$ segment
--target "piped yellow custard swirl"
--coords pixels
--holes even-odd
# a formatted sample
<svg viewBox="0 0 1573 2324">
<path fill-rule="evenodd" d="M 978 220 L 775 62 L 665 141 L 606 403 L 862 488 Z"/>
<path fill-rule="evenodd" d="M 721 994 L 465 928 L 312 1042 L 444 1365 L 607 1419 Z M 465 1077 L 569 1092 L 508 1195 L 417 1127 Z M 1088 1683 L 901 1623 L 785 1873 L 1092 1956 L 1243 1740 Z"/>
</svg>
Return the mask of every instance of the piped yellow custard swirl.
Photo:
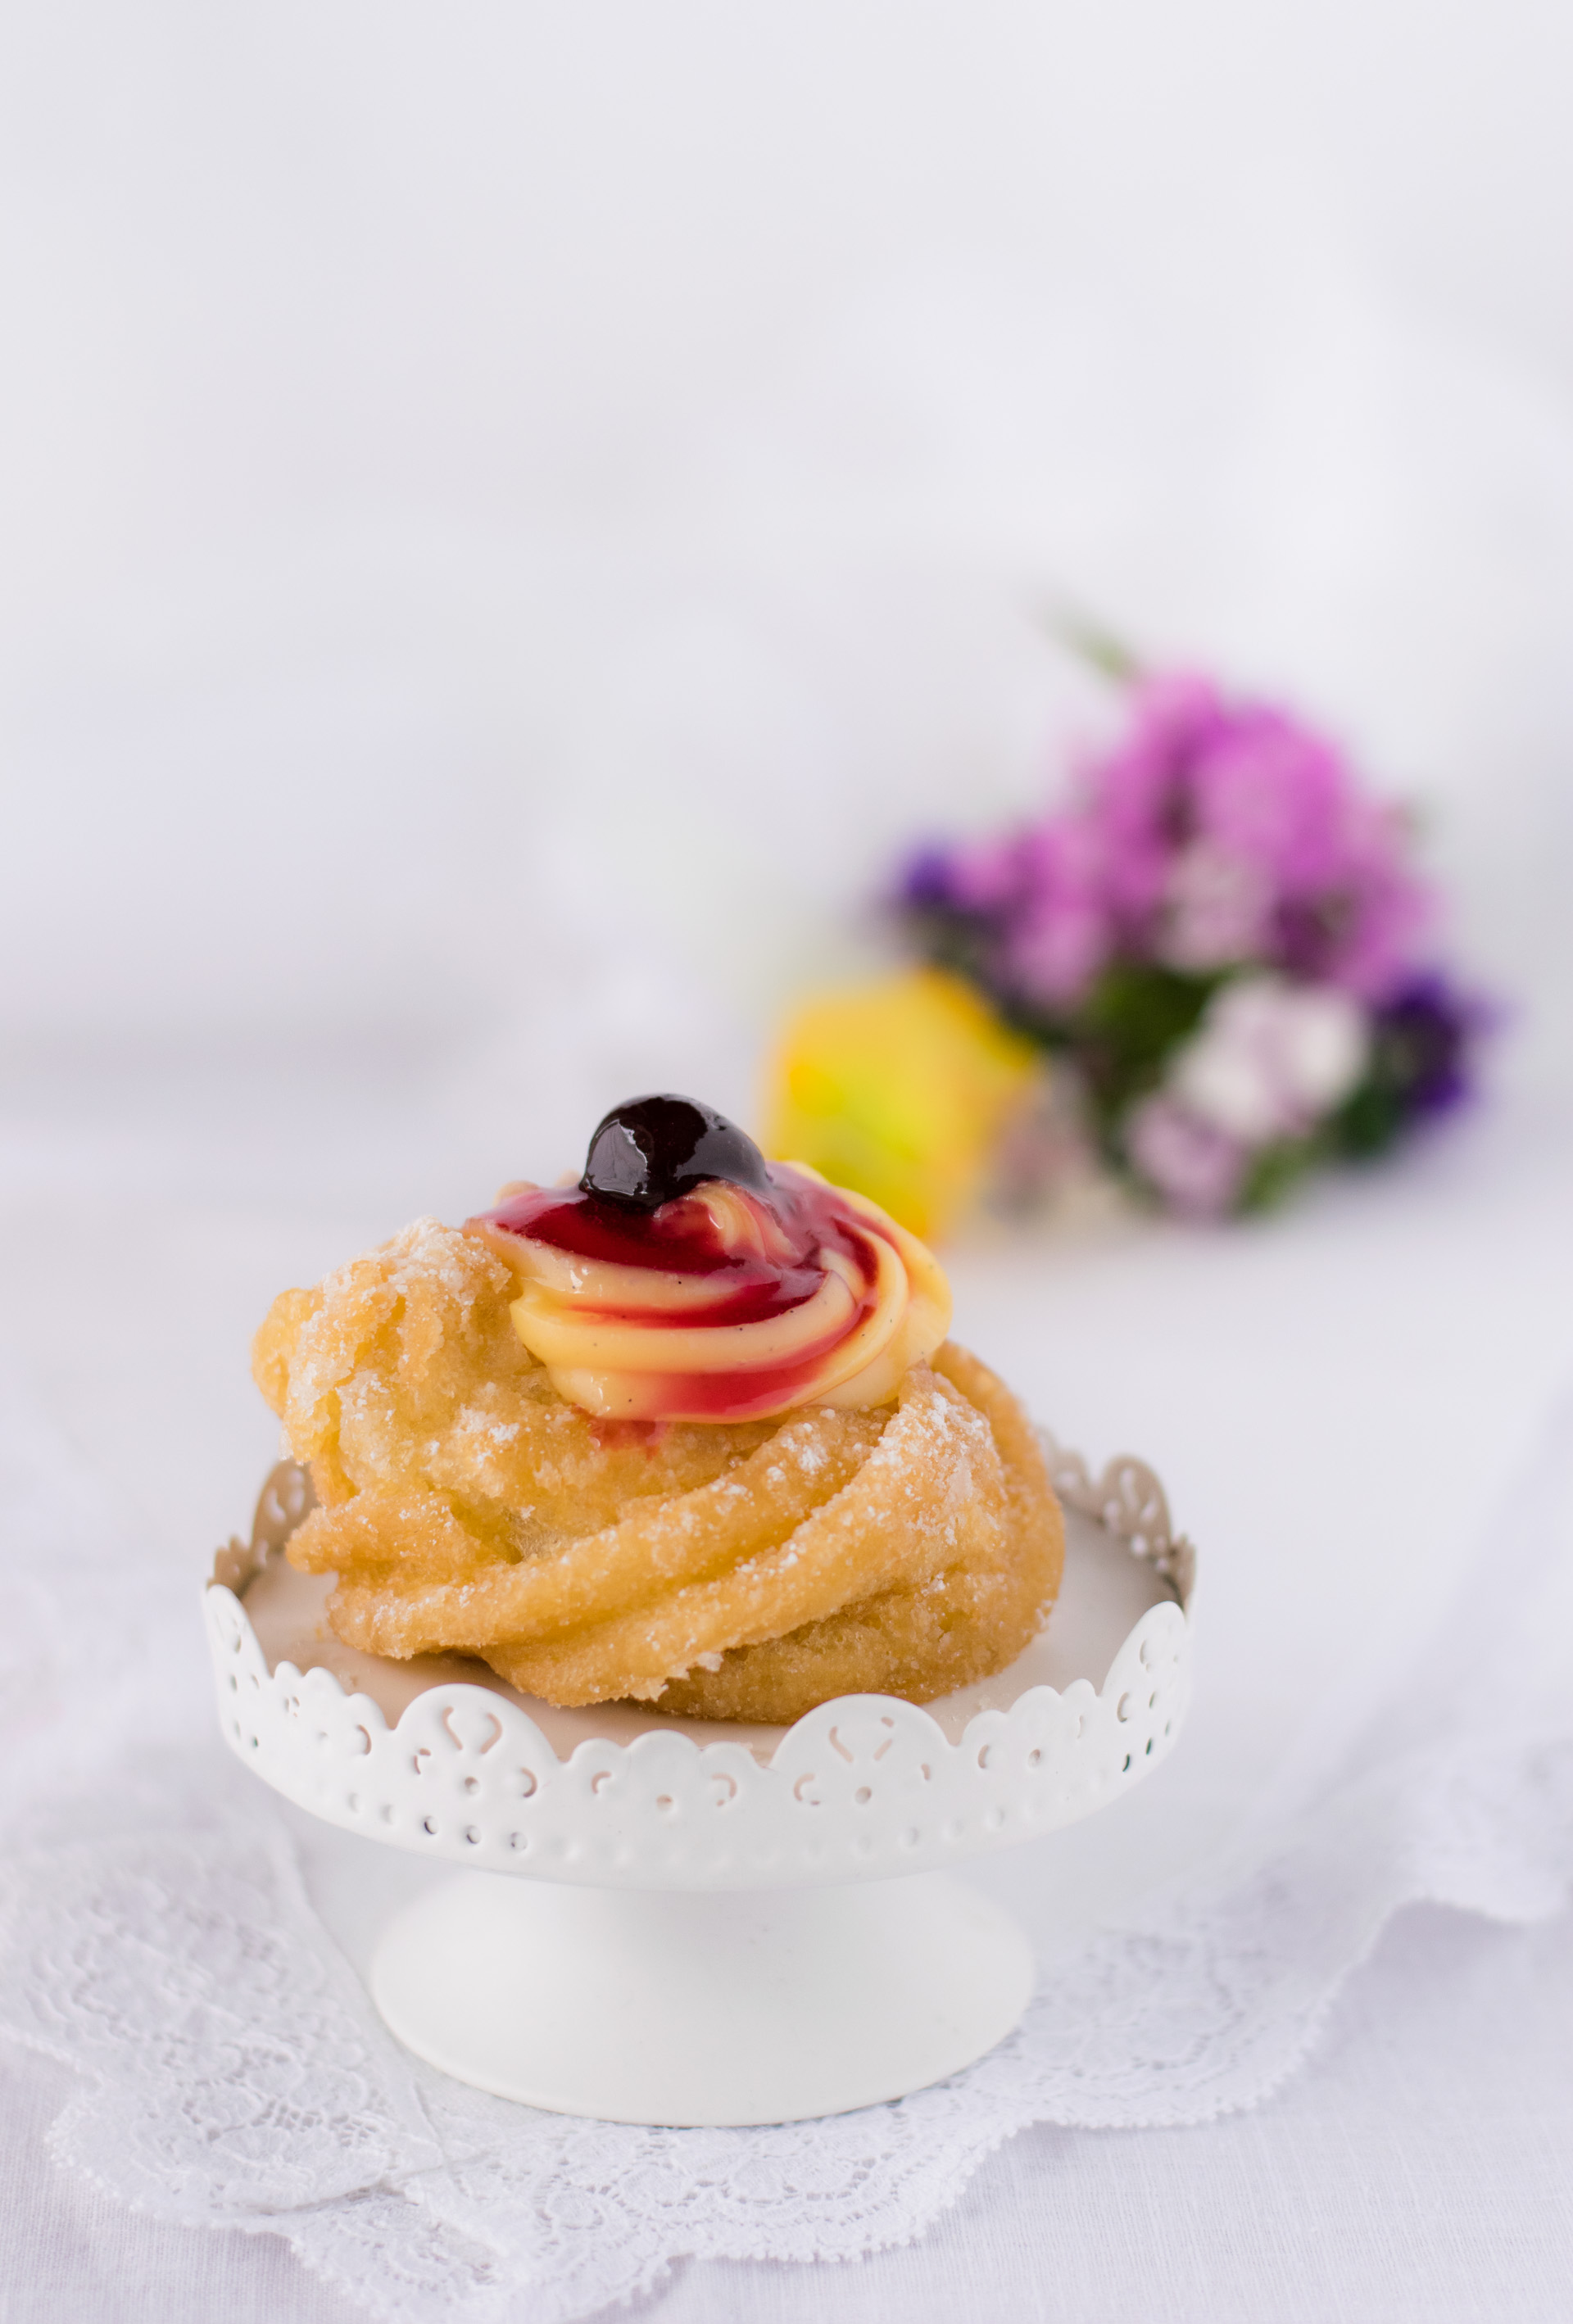
<svg viewBox="0 0 1573 2324">
<path fill-rule="evenodd" d="M 510 1309 L 514 1330 L 567 1401 L 606 1419 L 729 1422 L 763 1419 L 810 1403 L 868 1408 L 890 1401 L 905 1373 L 945 1340 L 952 1309 L 948 1282 L 930 1251 L 869 1200 L 829 1185 L 804 1165 L 776 1165 L 763 1192 L 715 1178 L 652 1210 L 636 1210 L 593 1192 L 519 1186 L 496 1208 L 469 1224 L 512 1268 L 519 1289 Z"/>
</svg>

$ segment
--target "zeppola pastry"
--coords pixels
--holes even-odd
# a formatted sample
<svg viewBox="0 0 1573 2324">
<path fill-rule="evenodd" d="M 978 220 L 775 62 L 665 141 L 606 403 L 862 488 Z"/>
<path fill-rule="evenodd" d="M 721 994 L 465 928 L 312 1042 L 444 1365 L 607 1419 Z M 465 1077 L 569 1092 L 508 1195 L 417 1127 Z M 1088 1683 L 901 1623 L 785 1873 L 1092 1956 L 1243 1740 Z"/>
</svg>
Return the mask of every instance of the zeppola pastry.
<svg viewBox="0 0 1573 2324">
<path fill-rule="evenodd" d="M 283 1292 L 256 1337 L 253 1368 L 295 1458 L 310 1465 L 319 1503 L 289 1544 L 296 1565 L 338 1577 L 328 1618 L 344 1643 L 395 1658 L 440 1650 L 476 1654 L 521 1691 L 564 1706 L 635 1697 L 696 1717 L 784 1721 L 847 1692 L 889 1692 L 921 1702 L 1002 1668 L 1022 1652 L 1053 1605 L 1062 1563 L 1062 1523 L 1034 1434 L 1011 1392 L 978 1360 L 948 1340 L 949 1287 L 930 1252 L 874 1205 L 799 1165 L 772 1164 L 726 1119 L 684 1098 L 657 1095 L 621 1105 L 599 1125 L 577 1186 L 508 1186 L 495 1208 L 454 1230 L 426 1218 L 310 1289 Z"/>
</svg>

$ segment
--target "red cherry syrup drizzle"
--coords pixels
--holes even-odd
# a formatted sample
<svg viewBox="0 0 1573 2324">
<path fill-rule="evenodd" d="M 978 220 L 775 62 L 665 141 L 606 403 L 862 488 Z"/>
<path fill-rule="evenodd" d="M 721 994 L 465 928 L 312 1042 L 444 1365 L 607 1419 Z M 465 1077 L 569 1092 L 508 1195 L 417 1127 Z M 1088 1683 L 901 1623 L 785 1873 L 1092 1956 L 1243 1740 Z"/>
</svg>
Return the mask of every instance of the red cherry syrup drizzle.
<svg viewBox="0 0 1573 2324">
<path fill-rule="evenodd" d="M 585 1176 L 574 1189 L 538 1188 L 518 1194 L 468 1223 L 536 1241 L 592 1262 L 715 1278 L 714 1294 L 701 1307 L 666 1311 L 604 1304 L 586 1290 L 586 1311 L 656 1330 L 736 1326 L 779 1317 L 811 1298 L 824 1281 L 824 1251 L 837 1250 L 856 1267 L 868 1289 L 852 1322 L 783 1366 L 669 1377 L 673 1407 L 696 1419 L 742 1420 L 779 1411 L 800 1392 L 810 1394 L 824 1357 L 871 1312 L 877 1266 L 871 1240 L 879 1230 L 850 1210 L 837 1190 L 765 1160 L 755 1145 L 723 1117 L 689 1099 L 661 1096 L 631 1101 L 606 1116 L 592 1138 Z M 780 1258 L 728 1248 L 707 1209 L 682 1197 L 715 1179 L 733 1185 L 774 1223 Z"/>
</svg>

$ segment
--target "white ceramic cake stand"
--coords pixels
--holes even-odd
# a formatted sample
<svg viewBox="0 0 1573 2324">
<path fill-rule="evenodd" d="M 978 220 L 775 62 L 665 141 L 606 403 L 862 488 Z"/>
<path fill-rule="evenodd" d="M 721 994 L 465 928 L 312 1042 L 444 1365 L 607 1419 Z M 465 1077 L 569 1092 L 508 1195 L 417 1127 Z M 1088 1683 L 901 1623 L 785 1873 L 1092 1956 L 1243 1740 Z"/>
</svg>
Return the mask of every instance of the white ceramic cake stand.
<svg viewBox="0 0 1573 2324">
<path fill-rule="evenodd" d="M 1066 1579 L 1051 1622 L 1009 1671 L 923 1708 L 878 1694 L 838 1698 L 785 1729 L 699 1722 L 627 1703 L 566 1712 L 516 1693 L 476 1661 L 446 1655 L 398 1664 L 344 1648 L 326 1627 L 327 1578 L 299 1575 L 280 1553 L 311 1504 L 308 1478 L 286 1462 L 267 1480 L 250 1544 L 218 1555 L 204 1600 L 224 1733 L 238 1757 L 286 1797 L 328 1822 L 462 1869 L 423 1892 L 391 1921 L 372 1957 L 371 1992 L 389 2027 L 413 2052 L 471 2085 L 555 2111 L 642 2124 L 738 2125 L 818 2116 L 893 2098 L 959 2070 L 1012 2031 L 1030 1998 L 1034 1971 L 1027 1940 L 1006 1913 L 946 1871 L 971 1856 L 1056 1830 L 1111 1803 L 1162 1761 L 1177 1735 L 1189 1689 L 1193 1552 L 1171 1532 L 1162 1488 L 1140 1462 L 1117 1460 L 1098 1479 L 1050 1442 L 1052 1473 L 1068 1517 Z"/>
</svg>

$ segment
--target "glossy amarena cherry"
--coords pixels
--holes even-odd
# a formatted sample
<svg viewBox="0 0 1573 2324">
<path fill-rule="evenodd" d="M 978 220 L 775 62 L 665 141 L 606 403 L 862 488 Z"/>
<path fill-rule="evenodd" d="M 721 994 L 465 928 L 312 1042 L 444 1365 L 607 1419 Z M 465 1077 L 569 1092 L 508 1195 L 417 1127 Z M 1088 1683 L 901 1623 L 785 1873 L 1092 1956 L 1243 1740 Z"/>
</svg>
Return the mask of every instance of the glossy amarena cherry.
<svg viewBox="0 0 1573 2324">
<path fill-rule="evenodd" d="M 764 1158 L 753 1139 L 723 1115 L 697 1101 L 674 1093 L 657 1093 L 625 1101 L 606 1114 L 592 1136 L 580 1190 L 651 1212 L 708 1181 L 723 1180 L 769 1200 L 773 1190 Z"/>
</svg>

